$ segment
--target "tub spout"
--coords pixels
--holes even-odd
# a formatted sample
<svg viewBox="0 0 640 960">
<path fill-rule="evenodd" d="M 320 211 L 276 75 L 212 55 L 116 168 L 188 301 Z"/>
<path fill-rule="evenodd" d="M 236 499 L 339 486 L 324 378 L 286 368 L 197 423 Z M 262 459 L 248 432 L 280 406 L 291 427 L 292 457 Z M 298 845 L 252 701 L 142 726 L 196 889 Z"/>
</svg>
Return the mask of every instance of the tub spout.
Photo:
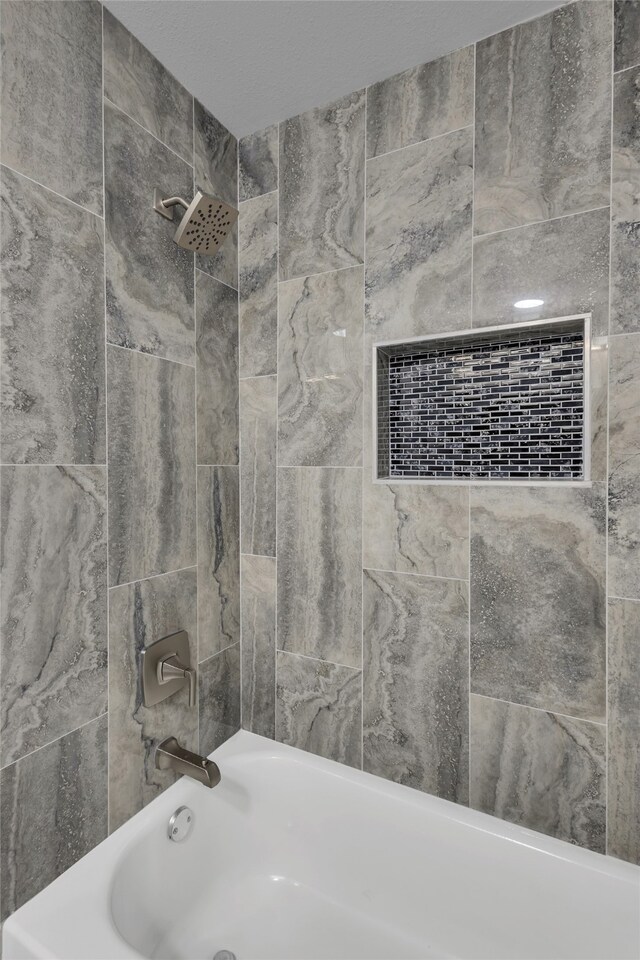
<svg viewBox="0 0 640 960">
<path fill-rule="evenodd" d="M 157 768 L 163 770 L 172 769 L 179 773 L 190 777 L 202 783 L 209 788 L 215 787 L 221 780 L 220 771 L 216 763 L 208 759 L 181 747 L 175 737 L 169 737 L 160 743 L 156 749 L 155 756 L 155 764 Z"/>
</svg>

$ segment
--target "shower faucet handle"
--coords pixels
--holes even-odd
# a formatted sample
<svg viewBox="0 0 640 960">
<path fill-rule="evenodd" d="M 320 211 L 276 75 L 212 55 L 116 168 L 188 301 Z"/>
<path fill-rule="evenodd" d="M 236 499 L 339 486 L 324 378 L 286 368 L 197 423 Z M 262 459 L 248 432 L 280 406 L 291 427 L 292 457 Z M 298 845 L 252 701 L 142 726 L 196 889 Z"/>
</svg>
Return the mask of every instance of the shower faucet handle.
<svg viewBox="0 0 640 960">
<path fill-rule="evenodd" d="M 155 641 L 142 651 L 140 662 L 143 700 L 146 707 L 152 706 L 163 701 L 188 685 L 189 693 L 189 706 L 195 707 L 197 696 L 197 671 L 191 664 L 191 655 L 188 632 L 180 631 Z"/>
<path fill-rule="evenodd" d="M 176 654 L 171 654 L 158 661 L 157 668 L 157 674 L 158 684 L 161 686 L 171 681 L 179 678 L 188 680 L 189 688 L 189 706 L 196 706 L 196 670 L 190 666 L 186 666 L 181 662 Z"/>
</svg>

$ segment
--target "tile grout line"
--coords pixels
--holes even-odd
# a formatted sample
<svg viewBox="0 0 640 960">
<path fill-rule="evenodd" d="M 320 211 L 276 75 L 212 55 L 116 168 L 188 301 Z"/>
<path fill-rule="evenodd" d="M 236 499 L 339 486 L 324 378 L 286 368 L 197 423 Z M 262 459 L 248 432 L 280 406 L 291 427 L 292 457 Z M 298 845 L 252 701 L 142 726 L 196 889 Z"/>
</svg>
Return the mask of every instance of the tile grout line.
<svg viewBox="0 0 640 960">
<path fill-rule="evenodd" d="M 135 354 L 155 360 L 179 365 L 195 371 L 195 363 L 189 363 L 182 361 L 147 352 L 134 347 L 126 347 L 106 340 L 106 348 L 111 348 L 124 351 L 130 354 Z"/>
<path fill-rule="evenodd" d="M 239 207 L 257 200 L 263 199 L 265 197 L 270 196 L 278 191 L 278 187 L 273 189 L 242 200 L 238 199 Z M 238 168 L 239 166 L 239 156 L 238 158 Z"/>
<path fill-rule="evenodd" d="M 27 758 L 75 734 L 91 724 L 96 723 L 102 720 L 106 717 L 108 723 L 108 710 L 107 710 L 88 720 L 82 723 L 70 730 L 33 749 L 2 766 L 0 770 L 5 771 L 11 767 L 20 763 Z"/>
<path fill-rule="evenodd" d="M 280 237 L 281 191 L 280 134 L 281 124 L 277 123 L 277 154 L 278 162 L 276 212 L 277 225 L 276 238 L 276 370 L 275 449 L 275 501 L 274 508 L 275 530 L 275 563 L 276 567 L 274 609 L 274 667 L 273 690 L 274 697 L 273 706 L 273 731 L 274 741 L 278 742 L 277 707 L 278 702 L 277 689 L 278 667 L 278 591 L 279 579 L 278 556 L 278 511 L 279 441 L 279 339 L 280 317 Z"/>
<path fill-rule="evenodd" d="M 474 242 L 490 237 L 501 235 L 511 231 L 520 230 L 532 227 L 569 219 L 609 209 L 609 204 L 602 204 L 595 207 L 568 213 L 549 218 L 538 220 L 503 228 L 499 230 L 491 231 L 476 235 L 473 238 Z"/>
<path fill-rule="evenodd" d="M 45 190 L 53 195 L 101 221 L 105 221 L 104 196 L 104 179 L 103 182 L 103 214 L 100 214 L 60 193 L 43 183 L 25 174 L 4 162 L 0 164 L 0 169 L 4 169 L 29 182 Z M 103 159 L 103 172 L 104 170 L 104 157 Z"/>
<path fill-rule="evenodd" d="M 284 655 L 306 660 L 316 663 L 326 664 L 350 670 L 356 673 L 362 674 L 362 669 L 357 666 L 348 665 L 340 662 L 321 658 L 303 654 L 289 650 L 284 650 L 280 648 L 276 648 L 276 652 Z"/>
<path fill-rule="evenodd" d="M 618 70 L 613 70 L 613 76 L 614 78 L 628 71 L 640 68 L 640 60 L 636 63 L 632 64 L 627 67 L 622 68 Z"/>
<path fill-rule="evenodd" d="M 195 261 L 195 253 L 194 255 L 194 263 L 195 275 L 199 274 L 203 275 L 211 280 L 221 284 L 227 288 L 233 291 L 237 294 L 239 293 L 238 288 L 234 287 L 230 284 L 224 281 L 210 273 L 200 267 L 198 267 Z M 195 185 L 194 188 L 195 191 Z"/>
<path fill-rule="evenodd" d="M 198 662 L 198 667 L 204 666 L 234 647 L 240 647 L 241 640 L 238 639 L 229 644 L 207 657 L 203 660 Z"/>
<path fill-rule="evenodd" d="M 503 698 L 483 694 L 473 691 L 470 696 L 478 697 L 482 699 L 506 704 L 510 706 L 514 706 L 526 710 L 531 710 L 580 723 L 585 723 L 606 729 L 606 722 L 587 719 L 564 713 L 552 709 L 525 704 L 517 701 L 510 701 Z"/>
<path fill-rule="evenodd" d="M 347 270 L 362 269 L 364 268 L 364 261 L 338 268 L 314 273 L 307 273 L 285 278 L 286 279 L 278 279 L 278 286 L 296 281 L 304 280 L 335 273 L 342 272 Z M 279 206 L 279 199 L 278 201 L 278 208 Z"/>
<path fill-rule="evenodd" d="M 136 125 L 140 129 L 146 133 L 158 143 L 164 147 L 183 163 L 188 166 L 193 167 L 193 164 L 176 152 L 173 148 L 163 141 L 156 135 L 128 113 L 120 106 L 103 93 L 103 101 L 118 111 Z M 194 97 L 190 94 L 192 101 Z"/>
<path fill-rule="evenodd" d="M 115 584 L 108 587 L 110 591 L 119 589 L 124 587 L 133 586 L 139 583 L 147 582 L 162 577 L 174 575 L 185 571 L 197 569 L 197 564 L 192 564 L 192 565 L 147 576 L 121 583 Z"/>
<path fill-rule="evenodd" d="M 106 505 L 105 515 L 106 533 L 106 630 L 107 665 L 107 792 L 106 801 L 107 837 L 111 832 L 111 790 L 110 786 L 111 702 L 110 611 L 110 561 L 109 504 L 109 427 L 108 404 L 107 338 L 108 324 L 107 291 L 107 268 L 106 247 L 107 237 L 106 208 L 106 157 L 104 95 L 104 6 L 101 5 L 101 80 L 102 86 L 101 95 L 102 153 L 102 183 L 104 224 L 103 233 L 103 276 L 104 316 L 104 379 L 105 401 L 105 459 Z"/>
<path fill-rule="evenodd" d="M 402 576 L 415 577 L 427 580 L 450 582 L 457 583 L 470 583 L 470 578 L 447 577 L 428 574 L 418 573 L 411 571 L 395 570 L 384 568 L 378 568 L 363 564 L 363 569 L 373 573 L 381 573 Z"/>
<path fill-rule="evenodd" d="M 394 154 L 430 143 L 452 135 L 468 129 L 473 126 L 473 122 L 460 126 L 421 140 L 406 144 L 399 147 L 374 156 L 365 158 L 365 165 L 371 163 Z"/>
<path fill-rule="evenodd" d="M 470 485 L 467 489 L 467 568 L 468 580 L 467 603 L 467 680 L 468 684 L 467 699 L 467 804 L 471 809 L 472 773 L 472 762 L 471 739 L 472 730 L 471 715 L 471 632 L 472 628 L 471 615 L 471 507 L 472 489 Z M 473 117 L 472 140 L 472 192 L 471 215 L 471 282 L 470 325 L 473 329 L 474 313 L 474 253 L 475 203 L 476 147 L 476 110 L 477 88 L 477 43 L 473 44 Z"/>
<path fill-rule="evenodd" d="M 238 423 L 238 579 L 240 664 L 239 665 L 239 729 L 242 730 L 244 725 L 244 710 L 243 681 L 244 667 L 243 660 L 244 646 L 243 617 L 242 548 L 242 473 L 243 463 L 241 437 L 241 412 L 242 408 L 240 393 L 240 297 L 239 287 L 240 267 L 240 225 L 238 221 L 238 241 L 236 263 L 236 321 L 237 325 L 236 330 L 238 350 L 237 365 Z M 236 199 L 239 221 L 240 207 L 240 141 L 236 138 Z"/>
<path fill-rule="evenodd" d="M 196 695 L 197 711 L 195 720 L 196 736 L 196 752 L 201 753 L 200 724 L 200 714 L 201 710 L 200 695 L 200 643 L 199 592 L 200 588 L 199 577 L 200 568 L 199 557 L 199 495 L 198 478 L 200 465 L 199 460 L 198 437 L 198 374 L 197 351 L 198 324 L 197 319 L 197 305 L 198 301 L 196 255 L 194 251 L 193 255 L 193 339 L 194 361 L 194 407 L 195 461 L 195 550 L 196 568 L 196 607 L 195 611 L 196 633 L 196 662 L 195 666 L 197 673 L 196 681 L 197 685 Z M 195 182 L 196 178 L 195 169 L 195 99 L 192 94 L 191 98 L 192 168 L 192 188 L 195 196 Z"/>
<path fill-rule="evenodd" d="M 365 580 L 364 534 L 365 486 L 366 478 L 365 453 L 366 417 L 367 403 L 365 395 L 366 355 L 367 351 L 365 313 L 367 254 L 367 163 L 368 141 L 368 103 L 369 85 L 364 89 L 364 149 L 363 172 L 363 253 L 361 336 L 362 342 L 360 363 L 361 367 L 362 394 L 361 439 L 361 467 L 360 528 L 361 552 L 361 570 L 360 581 L 361 603 L 361 688 L 360 698 L 361 718 L 360 743 L 361 750 L 360 769 L 365 770 L 364 741 L 365 687 L 364 668 L 365 644 L 364 634 L 365 604 L 364 586 Z"/>
</svg>

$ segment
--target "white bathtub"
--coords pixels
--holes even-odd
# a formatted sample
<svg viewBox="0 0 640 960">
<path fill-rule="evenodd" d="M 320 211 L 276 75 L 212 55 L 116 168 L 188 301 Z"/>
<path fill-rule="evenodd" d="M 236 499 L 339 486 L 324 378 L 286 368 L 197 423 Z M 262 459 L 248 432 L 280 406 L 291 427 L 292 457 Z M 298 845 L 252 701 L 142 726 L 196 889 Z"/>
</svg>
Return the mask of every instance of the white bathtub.
<svg viewBox="0 0 640 960">
<path fill-rule="evenodd" d="M 239 960 L 304 960 L 372 958 L 599 958 L 637 958 L 640 953 L 640 870 L 627 864 L 594 854 L 241 731 L 213 755 L 222 770 L 222 783 L 212 790 L 182 779 L 5 922 L 3 937 L 3 960 L 22 958 L 182 958 L 210 960 L 218 950 L 231 950 Z M 194 830 L 184 843 L 172 843 L 166 834 L 169 817 L 182 804 L 195 813 Z"/>
</svg>

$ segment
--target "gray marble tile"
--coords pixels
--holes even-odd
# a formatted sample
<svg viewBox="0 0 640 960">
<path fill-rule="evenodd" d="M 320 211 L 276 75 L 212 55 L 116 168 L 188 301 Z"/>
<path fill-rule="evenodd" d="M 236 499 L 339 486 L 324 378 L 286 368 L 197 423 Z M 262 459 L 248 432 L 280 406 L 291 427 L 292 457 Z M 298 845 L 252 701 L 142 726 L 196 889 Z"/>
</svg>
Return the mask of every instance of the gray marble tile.
<svg viewBox="0 0 640 960">
<path fill-rule="evenodd" d="M 2 632 L 0 645 L 2 668 L 0 691 L 1 745 L 0 765 L 4 766 L 102 714 L 107 709 L 106 480 L 104 467 L 4 466 L 1 471 L 1 517 Z"/>
<path fill-rule="evenodd" d="M 236 291 L 197 270 L 196 275 L 196 364 L 197 386 L 197 462 L 204 464 L 237 464 L 239 443 L 238 378 L 238 300 Z"/>
<path fill-rule="evenodd" d="M 461 804 L 468 803 L 468 749 L 469 655 L 468 586 L 465 582 L 439 580 L 403 574 L 364 570 L 363 617 L 364 674 L 363 770 Z"/>
<path fill-rule="evenodd" d="M 276 191 L 263 197 L 258 197 L 241 205 L 239 221 L 239 268 L 238 277 L 240 344 L 240 376 L 245 377 L 269 375 L 277 373 L 277 319 L 278 285 L 277 267 L 278 251 L 278 195 Z"/>
<path fill-rule="evenodd" d="M 559 9 L 479 42 L 476 49 L 475 232 L 480 234 L 600 207 L 609 203 L 611 91 L 611 4 L 585 0 Z"/>
<path fill-rule="evenodd" d="M 473 124 L 474 49 L 473 44 L 448 55 L 397 74 L 367 88 L 367 157 L 372 157 Z"/>
<path fill-rule="evenodd" d="M 239 533 L 239 467 L 220 467 L 198 466 L 198 604 L 199 660 L 203 661 L 240 639 L 240 564 Z"/>
<path fill-rule="evenodd" d="M 177 246 L 173 239 L 176 227 L 153 211 L 153 194 L 156 186 L 171 195 L 177 194 L 188 199 L 192 191 L 193 169 L 118 109 L 105 101 L 106 288 L 107 302 L 107 338 L 111 343 L 186 363 L 194 363 L 193 286 L 193 254 Z"/>
<path fill-rule="evenodd" d="M 276 556 L 276 460 L 277 438 L 277 377 L 260 377 L 240 381 L 241 417 L 241 541 L 243 553 Z"/>
<path fill-rule="evenodd" d="M 194 100 L 194 170 L 196 187 L 204 192 L 219 198 L 237 208 L 237 161 L 238 147 L 236 138 L 210 113 L 196 100 Z M 218 252 L 215 256 L 195 255 L 198 268 L 237 289 L 238 245 L 238 227 L 236 223 Z"/>
<path fill-rule="evenodd" d="M 110 346 L 107 351 L 109 444 L 109 579 L 112 586 L 196 564 L 195 514 L 195 380 L 193 368 Z"/>
<path fill-rule="evenodd" d="M 239 151 L 239 200 L 242 201 L 268 193 L 278 188 L 278 125 L 276 124 L 240 139 L 238 147 Z"/>
<path fill-rule="evenodd" d="M 1 287 L 3 302 L 2 333 L 2 364 L 3 396 L 0 442 L 2 462 L 89 463 L 105 461 L 104 336 L 104 273 L 103 224 L 97 217 L 3 167 L 0 176 L 2 211 Z"/>
<path fill-rule="evenodd" d="M 103 716 L 3 769 L 0 774 L 1 826 L 0 830 L 2 899 L 0 915 L 3 919 L 34 896 L 105 838 L 107 833 L 107 717 Z"/>
<path fill-rule="evenodd" d="M 105 7 L 104 14 L 104 95 L 155 136 L 191 164 L 193 155 L 193 97 L 135 36 L 131 34 Z"/>
<path fill-rule="evenodd" d="M 608 436 L 608 385 L 609 343 L 608 338 L 593 338 L 590 356 L 591 429 L 591 479 L 607 481 Z"/>
<path fill-rule="evenodd" d="M 609 603 L 609 669 L 608 678 L 609 696 L 608 737 L 608 826 L 607 853 L 640 865 L 640 701 L 637 694 L 640 688 L 640 601 L 611 599 Z"/>
<path fill-rule="evenodd" d="M 278 647 L 283 650 L 357 667 L 361 667 L 361 470 L 346 468 L 278 468 L 278 518 L 277 541 L 278 575 Z"/>
<path fill-rule="evenodd" d="M 68 0 L 5 0 L 2 4 L 2 63 L 0 98 L 3 127 L 0 148 L 1 162 L 97 213 L 102 214 L 102 13 L 100 2 L 79 3 Z"/>
<path fill-rule="evenodd" d="M 589 487 L 559 488 L 523 487 L 479 488 L 471 489 L 471 688 L 473 692 L 589 720 L 605 721 L 605 491 L 602 482 Z"/>
<path fill-rule="evenodd" d="M 469 532 L 468 512 L 469 496 L 468 488 L 448 485 L 375 484 L 364 478 L 364 514 L 369 520 L 363 527 L 363 566 L 378 569 L 441 577 L 468 578 Z"/>
<path fill-rule="evenodd" d="M 614 0 L 614 67 L 616 71 L 628 68 L 635 65 L 640 64 L 640 0 Z"/>
<path fill-rule="evenodd" d="M 609 400 L 609 503 L 608 526 L 608 587 L 610 595 L 635 598 L 640 597 L 640 335 L 611 337 L 610 346 Z"/>
<path fill-rule="evenodd" d="M 199 719 L 200 753 L 207 756 L 241 728 L 240 658 L 240 644 L 237 643 L 199 665 Z"/>
<path fill-rule="evenodd" d="M 627 71 L 614 77 L 612 188 L 611 287 L 611 333 L 640 332 L 640 67 Z M 640 34 L 640 12 L 638 22 Z"/>
<path fill-rule="evenodd" d="M 277 652 L 276 737 L 278 741 L 357 768 L 361 768 L 362 671 L 328 662 Z"/>
<path fill-rule="evenodd" d="M 367 332 L 371 338 L 385 340 L 470 327 L 472 200 L 473 181 L 472 160 L 472 130 L 466 129 L 369 161 L 367 165 L 367 231 L 366 302 Z"/>
<path fill-rule="evenodd" d="M 155 746 L 167 736 L 175 736 L 182 745 L 194 751 L 198 750 L 198 712 L 196 707 L 189 708 L 186 687 L 164 701 L 151 707 L 144 707 L 140 677 L 141 655 L 144 649 L 158 639 L 181 630 L 189 633 L 190 661 L 193 666 L 197 664 L 196 569 L 189 569 L 114 588 L 109 591 L 109 828 L 112 832 L 175 781 L 174 771 L 161 771 L 155 768 Z"/>
<path fill-rule="evenodd" d="M 278 350 L 278 457 L 282 465 L 323 466 L 358 466 L 362 464 L 363 342 L 363 268 L 359 266 L 317 276 L 298 279 L 279 285 Z"/>
<path fill-rule="evenodd" d="M 604 853 L 606 824 L 605 805 L 606 801 L 605 770 L 606 727 L 482 697 L 471 696 L 470 745 L 470 806 L 513 823 Z"/>
<path fill-rule="evenodd" d="M 332 270 L 364 262 L 364 174 L 365 124 L 365 92 L 359 90 L 328 105 L 299 115 L 280 124 L 279 146 L 280 196 L 280 280 Z"/>
<path fill-rule="evenodd" d="M 572 315 L 581 312 L 592 312 L 593 335 L 606 337 L 608 330 L 609 265 L 609 208 L 604 209 L 490 235 L 474 240 L 473 279 L 473 326 L 485 326 Z M 543 299 L 542 307 L 524 311 L 514 307 L 514 303 L 523 299 Z"/>
<path fill-rule="evenodd" d="M 260 735 L 275 738 L 275 696 L 276 558 L 257 556 L 242 556 L 241 561 L 242 609 L 242 708 L 243 728 Z"/>
</svg>

